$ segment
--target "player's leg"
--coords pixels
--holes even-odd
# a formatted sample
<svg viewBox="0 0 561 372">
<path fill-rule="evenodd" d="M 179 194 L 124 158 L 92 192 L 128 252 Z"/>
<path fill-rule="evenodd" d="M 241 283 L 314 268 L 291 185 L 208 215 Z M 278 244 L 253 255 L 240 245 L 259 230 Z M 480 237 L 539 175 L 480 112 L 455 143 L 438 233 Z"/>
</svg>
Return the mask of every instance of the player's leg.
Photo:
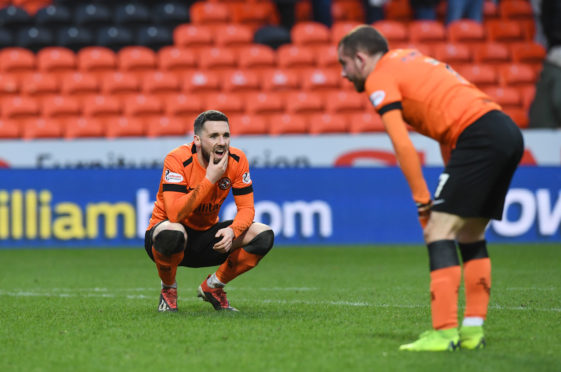
<svg viewBox="0 0 561 372">
<path fill-rule="evenodd" d="M 150 250 L 149 254 L 155 263 L 162 283 L 162 288 L 158 310 L 162 312 L 167 311 L 177 311 L 177 284 L 175 279 L 177 268 L 183 258 L 187 240 L 187 234 L 184 227 L 178 223 L 173 223 L 166 220 L 156 225 L 146 234 L 145 241 L 146 248 Z"/>
<path fill-rule="evenodd" d="M 221 264 L 216 272 L 212 274 L 203 282 L 199 288 L 199 296 L 212 303 L 217 310 L 231 308 L 222 289 L 225 285 L 238 276 L 255 267 L 264 256 L 269 252 L 273 245 L 274 241 L 274 234 L 270 227 L 261 223 L 253 223 L 248 230 L 235 239 L 232 246 L 232 249 L 225 262 Z"/>
</svg>

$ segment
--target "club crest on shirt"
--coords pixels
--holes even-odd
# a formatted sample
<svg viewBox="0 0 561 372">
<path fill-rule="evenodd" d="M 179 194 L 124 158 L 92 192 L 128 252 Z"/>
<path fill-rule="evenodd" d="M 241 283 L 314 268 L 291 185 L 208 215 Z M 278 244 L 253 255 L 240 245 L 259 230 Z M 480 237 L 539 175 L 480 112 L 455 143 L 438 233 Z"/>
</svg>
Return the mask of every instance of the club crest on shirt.
<svg viewBox="0 0 561 372">
<path fill-rule="evenodd" d="M 386 94 L 384 91 L 380 90 L 373 92 L 369 97 L 371 102 L 375 107 L 379 105 L 384 99 Z"/>
<path fill-rule="evenodd" d="M 166 169 L 165 172 L 165 181 L 167 182 L 174 183 L 178 183 L 183 181 L 183 176 L 180 174 L 172 172 L 168 169 Z"/>
<path fill-rule="evenodd" d="M 226 177 L 222 177 L 218 182 L 218 187 L 222 190 L 226 190 L 230 188 L 232 184 L 230 179 Z"/>
<path fill-rule="evenodd" d="M 245 172 L 242 177 L 243 182 L 247 184 L 249 184 L 251 181 L 250 174 L 249 172 Z"/>
</svg>

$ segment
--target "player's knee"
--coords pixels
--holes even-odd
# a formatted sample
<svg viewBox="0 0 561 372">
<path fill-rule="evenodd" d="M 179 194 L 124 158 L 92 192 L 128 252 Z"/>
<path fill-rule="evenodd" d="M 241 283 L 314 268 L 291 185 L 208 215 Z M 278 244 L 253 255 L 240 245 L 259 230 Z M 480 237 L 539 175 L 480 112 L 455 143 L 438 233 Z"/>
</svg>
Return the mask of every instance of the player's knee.
<svg viewBox="0 0 561 372">
<path fill-rule="evenodd" d="M 184 251 L 186 246 L 187 238 L 187 234 L 185 229 L 182 224 L 165 221 L 156 226 L 153 233 L 152 238 L 155 250 L 165 255 L 170 255 Z"/>
<path fill-rule="evenodd" d="M 274 242 L 274 232 L 270 229 L 261 232 L 254 237 L 243 249 L 248 252 L 254 254 L 261 256 L 265 255 L 272 249 Z"/>
</svg>

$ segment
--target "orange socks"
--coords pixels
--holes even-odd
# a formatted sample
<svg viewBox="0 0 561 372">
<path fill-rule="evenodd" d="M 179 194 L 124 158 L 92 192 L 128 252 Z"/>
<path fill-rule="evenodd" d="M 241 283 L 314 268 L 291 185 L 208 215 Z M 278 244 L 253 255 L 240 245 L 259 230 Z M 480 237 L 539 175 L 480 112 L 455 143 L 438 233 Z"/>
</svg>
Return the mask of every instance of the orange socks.
<svg viewBox="0 0 561 372">
<path fill-rule="evenodd" d="M 216 272 L 217 279 L 224 284 L 225 284 L 232 280 L 238 276 L 256 266 L 263 256 L 250 253 L 243 248 L 239 248 L 232 252 L 224 263 L 222 263 Z"/>
<path fill-rule="evenodd" d="M 484 319 L 486 318 L 487 310 L 490 297 L 491 281 L 491 262 L 489 258 L 472 259 L 464 264 L 464 282 L 466 301 L 465 317 L 478 317 Z"/>
<path fill-rule="evenodd" d="M 153 255 L 158 271 L 160 277 L 164 285 L 168 286 L 172 286 L 176 281 L 175 279 L 178 265 L 182 261 L 184 256 L 184 252 L 175 253 L 170 256 L 164 255 L 155 250 L 152 246 L 152 251 Z"/>
<path fill-rule="evenodd" d="M 431 297 L 431 308 L 433 328 L 438 330 L 443 329 L 454 328 L 458 326 L 457 311 L 458 292 L 461 279 L 461 269 L 459 265 L 456 265 L 432 271 L 430 272 L 431 281 L 430 285 Z"/>
</svg>

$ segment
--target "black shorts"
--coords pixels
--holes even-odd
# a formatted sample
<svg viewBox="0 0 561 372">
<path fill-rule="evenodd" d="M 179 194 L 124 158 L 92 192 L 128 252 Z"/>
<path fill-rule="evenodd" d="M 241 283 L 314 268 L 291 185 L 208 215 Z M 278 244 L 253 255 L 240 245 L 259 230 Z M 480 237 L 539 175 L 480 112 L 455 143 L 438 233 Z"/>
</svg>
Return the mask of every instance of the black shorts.
<svg viewBox="0 0 561 372">
<path fill-rule="evenodd" d="M 201 231 L 192 229 L 184 225 L 187 232 L 187 244 L 184 257 L 179 266 L 194 267 L 201 267 L 216 266 L 222 264 L 230 253 L 221 253 L 214 250 L 213 247 L 220 239 L 215 237 L 217 231 L 232 224 L 233 220 L 227 220 L 216 224 L 207 230 Z M 151 229 L 145 232 L 145 249 L 150 258 L 154 261 L 152 250 L 152 234 L 155 226 Z"/>
<path fill-rule="evenodd" d="M 524 148 L 523 138 L 520 130 L 509 116 L 500 111 L 492 111 L 485 114 L 462 132 L 457 140 L 456 148 L 452 150 L 450 159 L 439 179 L 439 182 L 434 194 L 434 203 L 433 210 L 457 215 L 463 217 L 478 217 L 501 220 L 506 196 L 513 175 L 523 154 Z"/>
</svg>

